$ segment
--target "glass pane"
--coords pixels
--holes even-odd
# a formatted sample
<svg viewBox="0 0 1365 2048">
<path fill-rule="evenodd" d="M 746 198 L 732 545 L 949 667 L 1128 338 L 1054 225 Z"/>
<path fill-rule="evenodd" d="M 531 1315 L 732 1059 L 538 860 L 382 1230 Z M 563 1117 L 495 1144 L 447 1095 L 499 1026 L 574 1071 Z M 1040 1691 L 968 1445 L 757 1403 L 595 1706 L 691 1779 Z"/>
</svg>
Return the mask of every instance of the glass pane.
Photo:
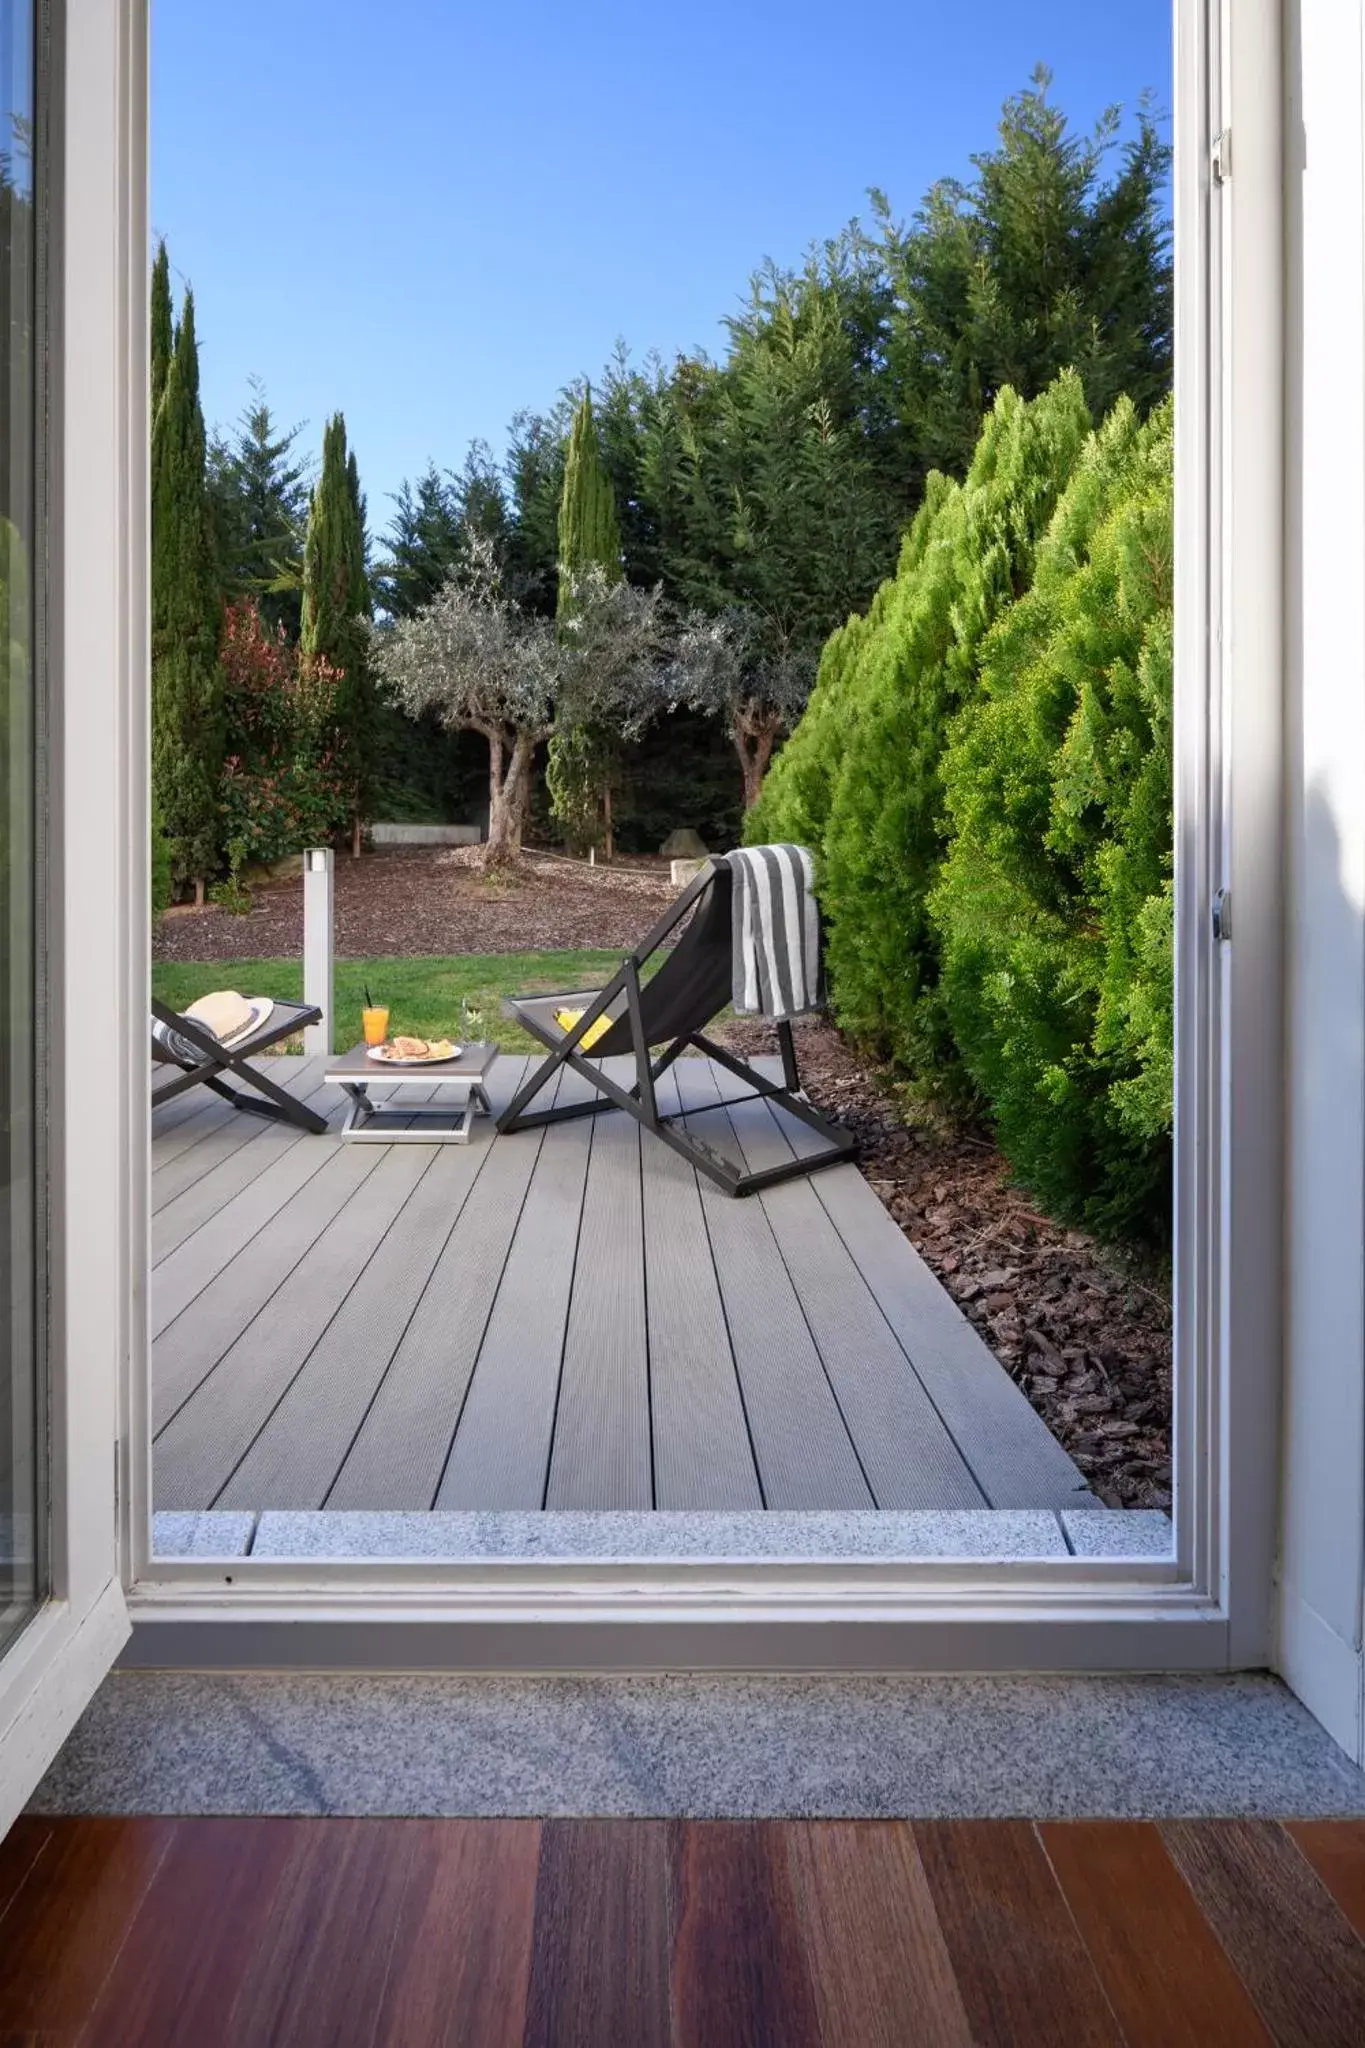
<svg viewBox="0 0 1365 2048">
<path fill-rule="evenodd" d="M 35 690 L 33 574 L 35 526 L 35 445 L 34 0 L 0 0 L 0 1319 L 0 1652 L 35 1609 L 40 1595 L 41 1478 L 36 1220 L 38 1208 L 35 1048 Z"/>
</svg>

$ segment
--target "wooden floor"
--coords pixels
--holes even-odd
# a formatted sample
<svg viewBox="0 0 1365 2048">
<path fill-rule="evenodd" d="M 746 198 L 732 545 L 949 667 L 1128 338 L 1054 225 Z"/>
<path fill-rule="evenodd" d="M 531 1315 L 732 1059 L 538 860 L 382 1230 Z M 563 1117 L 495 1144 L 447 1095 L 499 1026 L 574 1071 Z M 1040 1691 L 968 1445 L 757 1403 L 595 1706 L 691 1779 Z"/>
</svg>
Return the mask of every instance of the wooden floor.
<svg viewBox="0 0 1365 2048">
<path fill-rule="evenodd" d="M 500 1138 L 483 1119 L 470 1146 L 340 1142 L 340 1093 L 322 1086 L 322 1060 L 279 1059 L 271 1070 L 333 1125 L 321 1138 L 266 1124 L 196 1089 L 155 1113 L 153 1137 L 154 1506 L 159 1509 L 807 1509 L 1063 1507 L 1088 1497 L 1079 1473 L 850 1165 L 734 1201 L 620 1111 Z M 667 1076 L 660 1107 L 682 1109 L 706 1139 L 757 1166 L 790 1156 L 811 1134 L 758 1099 L 716 1107 L 737 1085 L 705 1059 L 683 1059 Z M 505 1056 L 490 1077 L 495 1107 L 509 1101 L 525 1063 Z"/>
<path fill-rule="evenodd" d="M 0 2040 L 136 2048 L 468 2043 L 470 2048 L 642 2048 L 771 2043 L 773 2048 L 1133 2044 L 1133 2048 L 1223 2048 L 1270 2041 L 1294 2048 L 1358 2048 L 1365 2031 L 1365 1826 L 1348 1823 L 755 1823 L 22 1818 L 0 1848 Z"/>
</svg>

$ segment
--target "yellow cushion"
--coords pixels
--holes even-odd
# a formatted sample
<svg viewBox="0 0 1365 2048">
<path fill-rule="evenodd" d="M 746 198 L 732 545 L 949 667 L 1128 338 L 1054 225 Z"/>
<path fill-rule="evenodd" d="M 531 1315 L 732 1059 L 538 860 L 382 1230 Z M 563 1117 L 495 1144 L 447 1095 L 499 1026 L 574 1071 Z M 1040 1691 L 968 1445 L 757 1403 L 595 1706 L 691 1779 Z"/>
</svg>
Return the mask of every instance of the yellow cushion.
<svg viewBox="0 0 1365 2048">
<path fill-rule="evenodd" d="M 604 1015 L 593 1023 L 578 1042 L 577 1049 L 586 1051 L 609 1029 L 613 1021 L 609 1016 Z M 571 1032 L 584 1014 L 584 1009 L 557 1009 L 554 1013 L 555 1020 L 566 1033 Z"/>
</svg>

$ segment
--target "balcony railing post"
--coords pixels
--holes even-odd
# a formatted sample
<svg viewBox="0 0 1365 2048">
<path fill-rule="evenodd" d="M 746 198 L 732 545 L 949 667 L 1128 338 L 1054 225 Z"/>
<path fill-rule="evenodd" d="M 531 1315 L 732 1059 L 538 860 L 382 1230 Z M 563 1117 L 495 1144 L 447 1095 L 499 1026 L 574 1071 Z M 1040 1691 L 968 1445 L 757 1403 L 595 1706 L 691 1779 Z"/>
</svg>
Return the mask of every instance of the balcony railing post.
<svg viewBox="0 0 1365 2048">
<path fill-rule="evenodd" d="M 306 1004 L 315 1005 L 322 1011 L 322 1022 L 304 1028 L 304 1051 L 311 1055 L 330 1055 L 334 1050 L 333 927 L 333 851 L 329 848 L 310 848 L 304 854 L 304 948 L 303 999 Z"/>
</svg>

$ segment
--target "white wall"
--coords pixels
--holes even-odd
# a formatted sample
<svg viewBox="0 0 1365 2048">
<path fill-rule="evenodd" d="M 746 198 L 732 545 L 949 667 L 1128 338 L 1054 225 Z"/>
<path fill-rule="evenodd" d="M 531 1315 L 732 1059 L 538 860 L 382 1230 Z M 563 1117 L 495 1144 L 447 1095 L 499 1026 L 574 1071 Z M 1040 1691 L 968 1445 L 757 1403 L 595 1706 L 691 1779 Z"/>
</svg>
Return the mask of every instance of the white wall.
<svg viewBox="0 0 1365 2048">
<path fill-rule="evenodd" d="M 1288 921 L 1287 1317 L 1280 1576 L 1280 1669 L 1353 1757 L 1362 1758 L 1362 1558 L 1365 1547 L 1365 430 L 1365 98 L 1361 0 L 1286 0 L 1286 630 Z"/>
</svg>

